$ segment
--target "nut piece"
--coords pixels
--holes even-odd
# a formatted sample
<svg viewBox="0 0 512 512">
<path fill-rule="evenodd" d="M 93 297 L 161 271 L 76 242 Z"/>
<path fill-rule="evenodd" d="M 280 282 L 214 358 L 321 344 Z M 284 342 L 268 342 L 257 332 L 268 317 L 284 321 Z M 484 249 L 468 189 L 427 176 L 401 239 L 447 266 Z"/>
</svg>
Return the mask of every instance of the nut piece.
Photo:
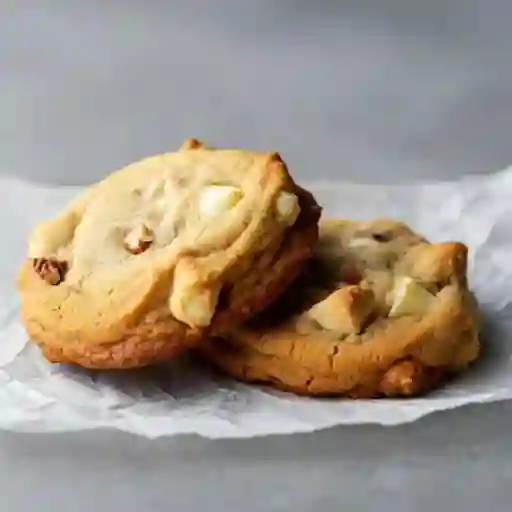
<svg viewBox="0 0 512 512">
<path fill-rule="evenodd" d="M 434 375 L 429 380 L 429 375 L 425 367 L 419 363 L 413 360 L 405 360 L 395 364 L 386 372 L 381 381 L 380 386 L 380 391 L 385 395 L 390 397 L 395 396 L 410 396 L 417 395 L 428 390 L 433 381 Z"/>
<path fill-rule="evenodd" d="M 213 185 L 204 188 L 201 192 L 199 199 L 199 209 L 201 216 L 208 217 L 214 217 L 230 210 L 243 198 L 243 193 L 241 189 L 235 186 L 223 185 Z"/>
<path fill-rule="evenodd" d="M 192 138 L 188 138 L 182 145 L 179 151 L 183 151 L 196 149 L 204 147 L 204 144 L 200 141 L 196 139 Z"/>
<path fill-rule="evenodd" d="M 154 235 L 151 229 L 144 224 L 140 223 L 130 231 L 124 240 L 124 245 L 127 250 L 133 254 L 140 254 L 147 250 L 154 241 Z"/>
<path fill-rule="evenodd" d="M 342 282 L 353 285 L 360 283 L 363 279 L 363 275 L 357 268 L 353 267 L 346 267 L 341 270 L 341 274 Z"/>
<path fill-rule="evenodd" d="M 300 213 L 300 207 L 298 199 L 296 195 L 289 192 L 281 192 L 278 197 L 276 203 L 276 207 L 278 216 L 280 221 L 284 222 L 291 227 L 297 219 Z"/>
<path fill-rule="evenodd" d="M 346 286 L 334 292 L 321 302 L 314 305 L 307 314 L 311 318 L 327 330 L 336 332 L 340 335 L 345 334 L 345 335 L 358 333 L 369 316 L 373 312 L 375 305 L 374 296 L 372 291 L 363 289 L 358 286 Z"/>
<path fill-rule="evenodd" d="M 67 271 L 67 263 L 63 261 L 60 261 L 54 258 L 34 258 L 32 262 L 35 272 L 47 283 L 51 285 L 57 285 L 62 282 Z"/>
<path fill-rule="evenodd" d="M 396 282 L 392 292 L 393 296 L 393 303 L 388 317 L 395 317 L 409 315 L 423 315 L 431 308 L 435 300 L 435 296 L 429 292 L 414 280 L 410 277 L 401 277 Z"/>
</svg>

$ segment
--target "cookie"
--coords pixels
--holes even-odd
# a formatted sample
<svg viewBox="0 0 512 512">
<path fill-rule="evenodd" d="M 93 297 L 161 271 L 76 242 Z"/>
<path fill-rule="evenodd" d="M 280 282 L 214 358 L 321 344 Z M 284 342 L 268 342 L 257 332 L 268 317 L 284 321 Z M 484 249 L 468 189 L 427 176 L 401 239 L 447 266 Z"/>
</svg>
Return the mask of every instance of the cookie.
<svg viewBox="0 0 512 512">
<path fill-rule="evenodd" d="M 223 372 L 240 380 L 265 384 L 304 395 L 343 395 L 351 397 L 403 397 L 423 394 L 435 387 L 446 377 L 467 368 L 479 355 L 479 315 L 474 297 L 468 289 L 466 275 L 467 249 L 461 242 L 432 244 L 403 224 L 389 220 L 362 222 L 330 220 L 321 223 L 319 244 L 308 269 L 272 307 L 222 338 L 210 340 L 201 347 L 202 356 Z"/>
<path fill-rule="evenodd" d="M 295 184 L 279 154 L 208 148 L 190 138 L 179 151 L 151 157 L 130 165 L 92 186 L 54 219 L 40 223 L 29 238 L 28 256 L 18 276 L 22 319 L 30 335 L 50 361 L 71 363 L 98 369 L 141 367 L 169 359 L 198 343 L 203 337 L 220 335 L 267 306 L 297 277 L 310 257 L 317 240 L 320 210 L 312 195 Z"/>
</svg>

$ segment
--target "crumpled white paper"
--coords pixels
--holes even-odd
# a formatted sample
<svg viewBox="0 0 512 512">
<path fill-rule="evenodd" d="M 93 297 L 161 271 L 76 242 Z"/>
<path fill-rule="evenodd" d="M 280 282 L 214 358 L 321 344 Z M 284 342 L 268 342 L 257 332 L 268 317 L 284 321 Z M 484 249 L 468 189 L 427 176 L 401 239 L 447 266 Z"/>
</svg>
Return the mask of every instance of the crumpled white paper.
<svg viewBox="0 0 512 512">
<path fill-rule="evenodd" d="M 37 221 L 53 216 L 79 189 L 50 187 L 25 183 L 15 179 L 0 178 L 0 230 L 4 241 L 0 257 L 0 428 L 28 432 L 63 432 L 108 427 L 153 438 L 184 433 L 194 433 L 211 438 L 256 436 L 310 431 L 340 424 L 374 423 L 392 425 L 413 421 L 427 414 L 468 404 L 512 399 L 512 169 L 488 177 L 470 177 L 458 182 L 392 186 L 378 186 L 323 182 L 305 184 L 313 191 L 324 208 L 324 215 L 354 218 L 392 217 L 405 221 L 434 241 L 461 240 L 470 247 L 470 283 L 476 292 L 485 316 L 485 355 L 474 369 L 445 388 L 425 398 L 406 400 L 341 400 L 309 399 L 238 383 L 215 375 L 192 361 L 179 361 L 167 368 L 121 373 L 99 373 L 47 363 L 33 344 L 27 344 L 27 336 L 18 319 L 18 300 L 13 281 L 19 264 L 25 256 L 26 235 Z"/>
</svg>

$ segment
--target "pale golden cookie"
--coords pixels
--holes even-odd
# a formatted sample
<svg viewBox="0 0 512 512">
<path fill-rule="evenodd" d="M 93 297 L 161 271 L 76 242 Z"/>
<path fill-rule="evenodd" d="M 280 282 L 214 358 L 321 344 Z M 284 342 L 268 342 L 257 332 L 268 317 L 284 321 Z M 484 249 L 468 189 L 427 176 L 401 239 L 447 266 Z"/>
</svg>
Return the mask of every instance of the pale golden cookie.
<svg viewBox="0 0 512 512">
<path fill-rule="evenodd" d="M 123 368 L 138 367 L 169 359 L 197 343 L 206 335 L 219 335 L 262 309 L 278 296 L 301 271 L 317 240 L 320 209 L 311 194 L 296 186 L 278 154 L 207 148 L 191 138 L 179 151 L 148 158 L 124 168 L 91 187 L 55 219 L 40 224 L 30 237 L 28 257 L 19 274 L 22 318 L 30 335 L 50 361 L 75 363 L 90 368 Z"/>
<path fill-rule="evenodd" d="M 343 395 L 353 397 L 410 396 L 425 393 L 437 385 L 444 377 L 463 370 L 478 357 L 480 348 L 478 311 L 474 297 L 468 290 L 466 279 L 467 248 L 461 243 L 431 244 L 401 223 L 388 220 L 357 222 L 329 220 L 321 223 L 319 243 L 310 267 L 272 307 L 222 338 L 212 339 L 200 347 L 203 357 L 228 374 L 244 381 L 266 383 L 278 388 L 308 395 Z"/>
</svg>

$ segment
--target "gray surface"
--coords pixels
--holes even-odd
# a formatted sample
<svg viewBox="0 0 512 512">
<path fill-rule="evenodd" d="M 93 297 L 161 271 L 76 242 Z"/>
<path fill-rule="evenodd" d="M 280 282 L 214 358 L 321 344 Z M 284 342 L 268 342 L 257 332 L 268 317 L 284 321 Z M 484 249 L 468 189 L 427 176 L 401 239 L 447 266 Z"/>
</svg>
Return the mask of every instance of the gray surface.
<svg viewBox="0 0 512 512">
<path fill-rule="evenodd" d="M 204 137 L 212 143 L 279 149 L 302 180 L 316 176 L 378 181 L 454 177 L 464 173 L 489 172 L 512 162 L 512 70 L 510 60 L 512 6 L 509 2 L 445 0 L 423 2 L 385 0 L 341 2 L 322 1 L 244 2 L 201 2 L 117 1 L 2 1 L 0 11 L 0 171 L 54 182 L 88 182 L 134 158 L 175 146 L 187 136 Z M 0 503 L 7 512 L 119 510 L 125 512 L 184 510 L 267 510 L 413 510 L 509 510 L 512 493 L 511 404 L 473 407 L 428 418 L 401 428 L 341 428 L 319 434 L 246 441 L 214 442 L 190 438 L 153 442 L 110 433 L 61 436 L 0 435 Z"/>
<path fill-rule="evenodd" d="M 313 175 L 379 180 L 444 176 L 498 169 L 510 161 L 510 129 L 512 121 L 509 19 L 512 12 L 506 1 L 406 0 L 301 1 L 201 2 L 122 1 L 4 0 L 0 9 L 0 110 L 1 170 L 46 180 L 90 181 L 132 159 L 178 145 L 187 136 L 203 137 L 215 144 L 280 149 L 298 176 Z"/>
</svg>

